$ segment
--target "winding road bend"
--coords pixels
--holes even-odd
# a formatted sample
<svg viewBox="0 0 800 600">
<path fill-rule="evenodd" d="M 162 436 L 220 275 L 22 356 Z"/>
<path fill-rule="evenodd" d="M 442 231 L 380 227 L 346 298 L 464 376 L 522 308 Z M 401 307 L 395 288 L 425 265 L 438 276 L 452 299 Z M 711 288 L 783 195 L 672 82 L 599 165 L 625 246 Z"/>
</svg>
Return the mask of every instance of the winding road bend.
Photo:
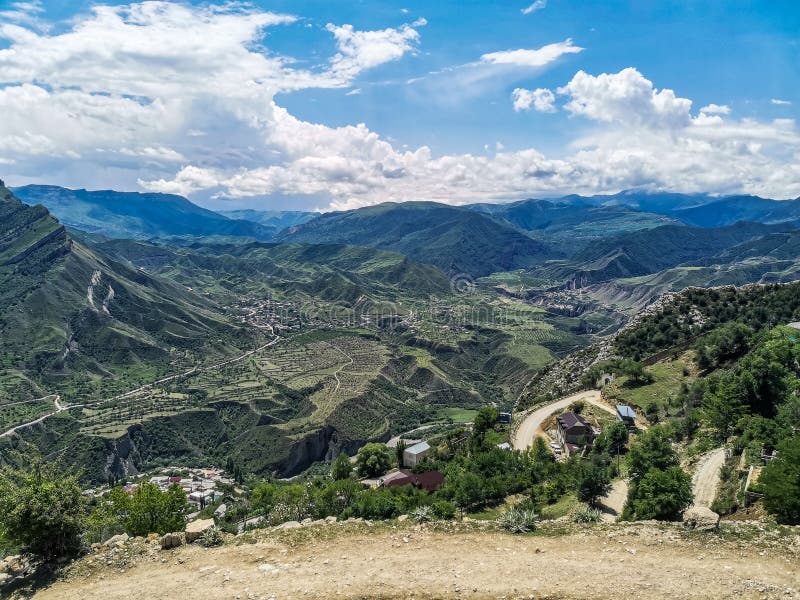
<svg viewBox="0 0 800 600">
<path fill-rule="evenodd" d="M 530 412 L 519 425 L 513 434 L 512 443 L 514 449 L 522 451 L 530 447 L 537 436 L 548 438 L 541 427 L 543 422 L 554 413 L 568 408 L 573 402 L 582 401 L 589 403 L 612 414 L 616 414 L 613 408 L 601 400 L 600 390 L 591 390 L 574 394 L 544 405 Z"/>
</svg>

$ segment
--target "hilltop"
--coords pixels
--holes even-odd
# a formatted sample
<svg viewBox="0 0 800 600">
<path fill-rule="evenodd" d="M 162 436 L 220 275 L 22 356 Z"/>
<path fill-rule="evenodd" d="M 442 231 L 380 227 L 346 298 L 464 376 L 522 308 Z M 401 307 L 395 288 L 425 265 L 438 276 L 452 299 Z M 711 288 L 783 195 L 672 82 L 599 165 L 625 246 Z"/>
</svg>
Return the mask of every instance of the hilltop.
<svg viewBox="0 0 800 600">
<path fill-rule="evenodd" d="M 507 270 L 534 265 L 553 255 L 545 245 L 532 239 L 511 226 L 480 213 L 463 208 L 429 202 L 408 202 L 404 203 L 387 203 L 346 212 L 327 213 L 278 236 L 278 241 L 299 243 L 336 243 L 375 247 L 403 254 L 414 260 L 436 266 L 448 273 L 464 273 L 476 277 L 500 270 Z"/>
<path fill-rule="evenodd" d="M 28 185 L 13 189 L 14 194 L 24 202 L 32 205 L 41 204 L 65 225 L 84 231 L 114 238 L 134 238 L 139 239 L 176 237 L 221 236 L 245 237 L 260 240 L 270 240 L 280 229 L 276 226 L 261 224 L 238 218 L 229 218 L 221 214 L 199 207 L 182 196 L 154 193 L 121 192 L 110 190 L 88 191 L 84 189 L 73 190 L 56 186 L 38 185 Z"/>
</svg>

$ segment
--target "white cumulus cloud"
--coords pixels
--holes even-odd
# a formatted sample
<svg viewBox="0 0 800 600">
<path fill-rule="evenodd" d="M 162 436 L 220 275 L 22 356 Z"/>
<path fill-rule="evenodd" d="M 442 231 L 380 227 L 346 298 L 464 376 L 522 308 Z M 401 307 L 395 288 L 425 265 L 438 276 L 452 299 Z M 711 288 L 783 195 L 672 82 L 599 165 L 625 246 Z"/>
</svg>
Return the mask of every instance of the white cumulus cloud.
<svg viewBox="0 0 800 600">
<path fill-rule="evenodd" d="M 533 107 L 536 111 L 543 112 L 555 112 L 555 96 L 552 91 L 546 88 L 539 88 L 534 90 L 530 90 L 522 88 L 515 88 L 512 93 L 513 105 L 515 112 L 526 111 Z"/>
<path fill-rule="evenodd" d="M 727 112 L 709 109 L 693 117 L 691 101 L 668 89 L 658 89 L 635 68 L 597 75 L 579 71 L 559 89 L 568 112 L 585 120 L 577 137 L 567 142 L 556 158 L 540 153 L 533 133 L 528 148 L 478 156 L 468 153 L 436 155 L 426 146 L 405 150 L 354 118 L 349 125 L 333 127 L 300 119 L 278 103 L 277 94 L 312 88 L 354 88 L 360 73 L 418 51 L 422 37 L 412 24 L 366 32 L 347 25 L 329 25 L 336 51 L 312 64 L 271 51 L 266 33 L 273 27 L 292 27 L 298 17 L 262 11 L 238 3 L 198 7 L 167 2 L 146 2 L 122 6 L 98 6 L 52 35 L 30 25 L 6 22 L 0 32 L 9 43 L 0 52 L 0 159 L 6 179 L 108 187 L 134 181 L 147 190 L 249 199 L 273 195 L 308 199 L 335 210 L 386 201 L 425 199 L 459 203 L 572 193 L 591 193 L 637 187 L 682 191 L 740 192 L 782 197 L 800 196 L 800 135 L 793 120 L 734 119 Z M 564 55 L 581 51 L 568 40 L 541 48 L 490 53 L 470 65 L 453 68 L 449 74 L 466 82 L 459 89 L 446 80 L 450 92 L 520 76 L 529 77 Z M 550 90 L 515 88 L 515 108 L 553 111 L 556 96 Z"/>
<path fill-rule="evenodd" d="M 571 97 L 564 109 L 574 114 L 584 116 L 597 121 L 616 122 L 636 126 L 676 128 L 686 126 L 691 122 L 690 110 L 693 102 L 689 99 L 677 97 L 672 89 L 657 90 L 637 69 L 630 67 L 617 73 L 594 76 L 582 71 L 577 72 L 570 82 L 558 89 L 558 93 Z"/>
</svg>

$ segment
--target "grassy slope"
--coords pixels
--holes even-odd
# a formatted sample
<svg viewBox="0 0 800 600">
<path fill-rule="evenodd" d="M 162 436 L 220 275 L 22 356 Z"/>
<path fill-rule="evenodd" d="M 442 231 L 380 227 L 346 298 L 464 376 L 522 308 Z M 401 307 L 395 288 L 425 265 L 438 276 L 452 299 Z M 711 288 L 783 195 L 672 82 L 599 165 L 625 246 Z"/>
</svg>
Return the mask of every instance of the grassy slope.
<svg viewBox="0 0 800 600">
<path fill-rule="evenodd" d="M 540 243 L 533 240 L 511 227 L 482 214 L 469 210 L 428 202 L 411 202 L 402 204 L 389 203 L 342 213 L 327 213 L 280 237 L 282 241 L 317 243 L 338 243 L 376 247 L 401 253 L 414 260 L 434 265 L 449 273 L 463 272 L 473 276 L 485 275 L 495 271 L 512 269 L 537 263 L 548 256 L 548 250 Z"/>
</svg>

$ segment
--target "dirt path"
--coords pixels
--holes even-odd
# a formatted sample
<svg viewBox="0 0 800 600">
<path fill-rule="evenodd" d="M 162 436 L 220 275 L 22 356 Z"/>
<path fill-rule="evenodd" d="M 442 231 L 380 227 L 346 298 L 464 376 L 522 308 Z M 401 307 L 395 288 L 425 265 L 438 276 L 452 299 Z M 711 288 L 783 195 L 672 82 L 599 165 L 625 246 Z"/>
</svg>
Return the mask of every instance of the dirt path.
<svg viewBox="0 0 800 600">
<path fill-rule="evenodd" d="M 603 512 L 602 517 L 603 522 L 614 522 L 621 514 L 624 508 L 628 493 L 628 482 L 622 478 L 613 482 L 612 487 L 608 494 L 604 497 L 600 499 L 599 504 Z"/>
<path fill-rule="evenodd" d="M 668 600 L 734 598 L 797 598 L 800 591 L 800 562 L 795 541 L 766 547 L 722 541 L 717 535 L 686 537 L 678 527 L 616 526 L 586 528 L 564 536 L 515 536 L 495 531 L 450 533 L 406 528 L 350 533 L 325 531 L 339 526 L 299 530 L 300 536 L 263 535 L 260 542 L 209 549 L 193 546 L 167 552 L 153 550 L 128 566 L 107 565 L 103 556 L 73 567 L 69 576 L 34 596 L 42 600 L 82 600 L 188 598 L 195 600 L 237 599 L 428 598 L 563 598 L 663 598 Z"/>
<path fill-rule="evenodd" d="M 527 415 L 514 432 L 512 441 L 513 449 L 518 450 L 524 450 L 531 446 L 536 436 L 546 437 L 541 428 L 542 423 L 555 412 L 568 408 L 574 401 L 584 401 L 613 414 L 616 414 L 612 408 L 602 401 L 600 392 L 596 390 L 590 390 L 571 395 L 538 408 Z"/>
<path fill-rule="evenodd" d="M 327 345 L 336 350 L 346 358 L 348 362 L 336 369 L 333 375 L 336 381 L 336 384 L 334 389 L 330 394 L 328 399 L 332 398 L 341 386 L 341 381 L 339 377 L 339 373 L 345 369 L 345 368 L 354 364 L 353 358 L 349 356 L 346 352 L 337 346 L 329 343 Z"/>
<path fill-rule="evenodd" d="M 39 423 L 50 417 L 63 411 L 67 408 L 60 404 L 60 396 L 56 394 L 52 394 L 35 400 L 27 401 L 28 402 L 32 402 L 49 398 L 53 398 L 54 402 L 55 410 L 29 422 L 17 425 L 2 433 L 0 433 L 0 438 L 7 437 L 13 435 L 17 430 L 29 427 Z"/>
<path fill-rule="evenodd" d="M 720 472 L 724 464 L 726 456 L 724 448 L 720 448 L 706 454 L 701 460 L 692 478 L 694 498 L 693 505 L 710 508 L 715 500 L 720 481 Z"/>
</svg>

